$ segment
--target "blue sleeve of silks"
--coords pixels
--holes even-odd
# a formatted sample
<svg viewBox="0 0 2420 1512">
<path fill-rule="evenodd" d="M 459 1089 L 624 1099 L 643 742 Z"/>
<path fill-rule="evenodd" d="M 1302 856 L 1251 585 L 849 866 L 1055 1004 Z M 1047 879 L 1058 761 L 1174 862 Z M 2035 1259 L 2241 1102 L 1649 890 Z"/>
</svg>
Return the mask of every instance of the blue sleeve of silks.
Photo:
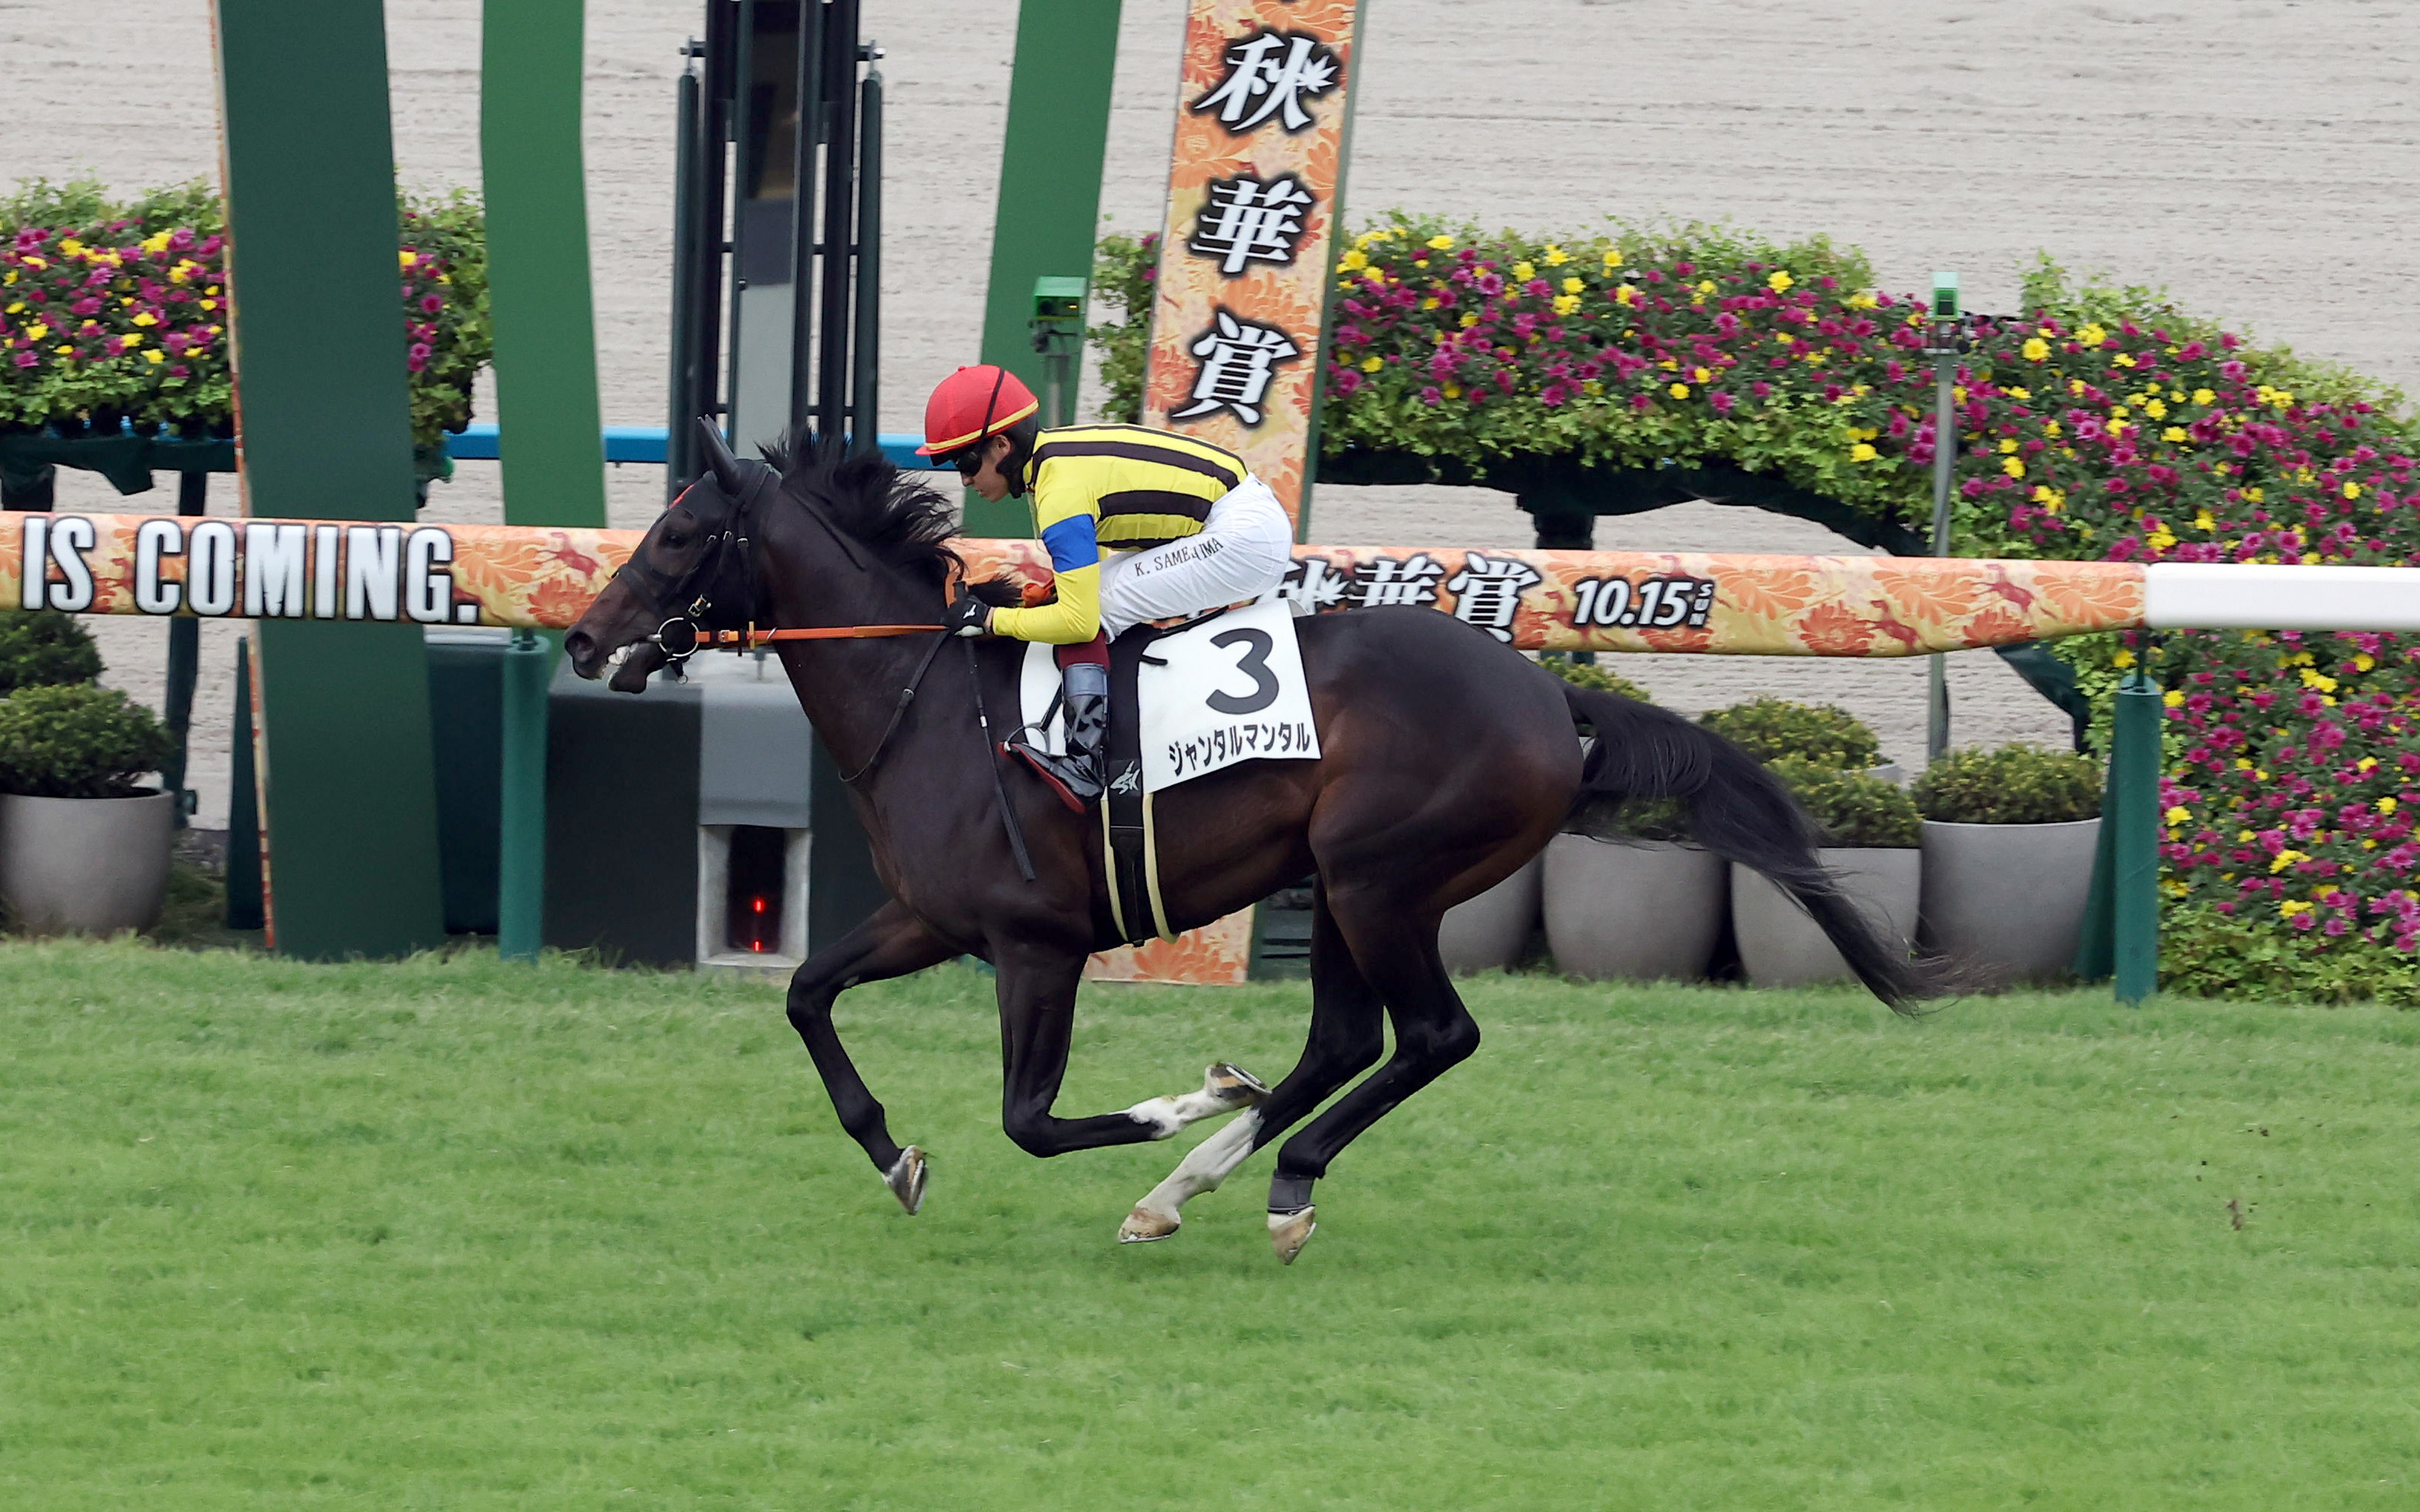
<svg viewBox="0 0 2420 1512">
<path fill-rule="evenodd" d="M 1095 519 L 1089 514 L 1075 516 L 1054 522 L 1042 531 L 1041 537 L 1047 549 L 1054 572 L 1063 572 L 1094 564 L 1098 560 Z"/>
</svg>

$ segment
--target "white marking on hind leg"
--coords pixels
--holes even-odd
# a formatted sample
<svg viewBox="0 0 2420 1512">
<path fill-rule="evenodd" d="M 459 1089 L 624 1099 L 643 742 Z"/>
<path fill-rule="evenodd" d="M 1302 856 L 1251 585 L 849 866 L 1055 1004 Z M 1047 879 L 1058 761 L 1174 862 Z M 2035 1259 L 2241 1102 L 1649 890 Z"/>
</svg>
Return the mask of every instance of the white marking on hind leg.
<svg viewBox="0 0 2420 1512">
<path fill-rule="evenodd" d="M 1189 1152 L 1171 1174 L 1137 1204 L 1121 1229 L 1121 1242 L 1137 1242 L 1165 1238 L 1174 1233 L 1181 1223 L 1181 1206 L 1194 1196 L 1215 1190 L 1251 1154 L 1262 1121 L 1258 1108 L 1249 1109 Z"/>
<path fill-rule="evenodd" d="M 1249 1072 L 1224 1061 L 1208 1067 L 1201 1091 L 1152 1098 L 1125 1110 L 1129 1118 L 1154 1126 L 1154 1140 L 1168 1138 L 1193 1122 L 1256 1103 L 1267 1096 L 1267 1088 Z"/>
</svg>

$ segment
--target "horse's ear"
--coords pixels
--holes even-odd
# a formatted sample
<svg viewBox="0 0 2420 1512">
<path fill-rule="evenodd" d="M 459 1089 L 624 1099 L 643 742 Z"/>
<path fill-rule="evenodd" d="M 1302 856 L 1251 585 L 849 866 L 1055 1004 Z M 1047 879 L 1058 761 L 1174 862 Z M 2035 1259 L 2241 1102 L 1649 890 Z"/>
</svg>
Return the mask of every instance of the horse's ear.
<svg viewBox="0 0 2420 1512">
<path fill-rule="evenodd" d="M 719 428 L 709 417 L 699 416 L 697 422 L 707 464 L 719 486 L 725 494 L 735 499 L 740 498 L 746 488 L 738 461 L 730 451 Z"/>
</svg>

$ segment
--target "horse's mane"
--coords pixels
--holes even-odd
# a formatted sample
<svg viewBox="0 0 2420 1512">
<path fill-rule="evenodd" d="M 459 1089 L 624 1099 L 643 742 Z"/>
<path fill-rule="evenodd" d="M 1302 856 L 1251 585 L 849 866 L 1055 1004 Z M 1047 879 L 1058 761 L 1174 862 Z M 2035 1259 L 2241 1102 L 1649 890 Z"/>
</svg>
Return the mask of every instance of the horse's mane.
<svg viewBox="0 0 2420 1512">
<path fill-rule="evenodd" d="M 906 474 L 878 451 L 850 452 L 838 440 L 819 443 L 803 429 L 783 441 L 761 447 L 762 458 L 781 474 L 784 494 L 815 500 L 832 524 L 886 564 L 939 587 L 962 567 L 959 557 L 945 544 L 956 530 L 953 515 L 940 492 L 920 478 Z"/>
</svg>

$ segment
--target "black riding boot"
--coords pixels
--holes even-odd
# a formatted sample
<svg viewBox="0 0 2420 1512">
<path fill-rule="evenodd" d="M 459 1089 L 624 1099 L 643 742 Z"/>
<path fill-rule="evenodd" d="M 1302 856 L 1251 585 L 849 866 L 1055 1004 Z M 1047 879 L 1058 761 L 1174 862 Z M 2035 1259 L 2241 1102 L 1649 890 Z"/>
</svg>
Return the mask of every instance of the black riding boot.
<svg viewBox="0 0 2420 1512">
<path fill-rule="evenodd" d="M 1108 726 L 1108 669 L 1095 663 L 1077 663 L 1064 668 L 1063 677 L 1066 736 L 1064 755 L 1052 754 L 1030 744 L 1022 732 L 1009 742 L 1009 748 L 1028 762 L 1058 793 L 1063 802 L 1079 814 L 1103 792 L 1102 764 Z"/>
</svg>

